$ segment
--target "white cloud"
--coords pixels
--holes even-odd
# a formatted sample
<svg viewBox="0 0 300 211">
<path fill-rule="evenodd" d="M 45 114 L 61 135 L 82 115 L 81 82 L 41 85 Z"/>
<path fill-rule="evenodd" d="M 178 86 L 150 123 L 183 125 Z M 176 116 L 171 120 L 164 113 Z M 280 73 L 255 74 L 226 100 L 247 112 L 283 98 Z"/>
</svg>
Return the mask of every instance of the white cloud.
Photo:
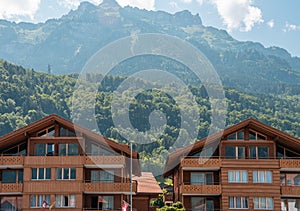
<svg viewBox="0 0 300 211">
<path fill-rule="evenodd" d="M 298 30 L 300 30 L 300 26 L 298 26 L 294 24 L 292 24 L 286 23 L 285 26 L 285 28 L 281 31 L 286 32 Z"/>
<path fill-rule="evenodd" d="M 199 5 L 203 5 L 204 1 L 205 0 L 196 0 Z"/>
<path fill-rule="evenodd" d="M 28 17 L 32 20 L 33 20 L 36 13 L 39 8 L 40 2 L 42 0 L 1 0 L 0 3 L 0 19 L 18 19 L 18 17 Z"/>
<path fill-rule="evenodd" d="M 192 2 L 194 0 L 180 0 L 184 3 L 188 3 L 187 4 Z"/>
<path fill-rule="evenodd" d="M 273 18 L 272 20 L 268 21 L 267 24 L 270 28 L 273 28 L 275 23 L 274 22 Z"/>
<path fill-rule="evenodd" d="M 117 1 L 120 5 L 121 6 L 123 7 L 129 5 L 133 7 L 137 7 L 141 9 L 154 10 L 155 8 L 155 0 L 117 0 Z"/>
<path fill-rule="evenodd" d="M 226 25 L 228 30 L 237 29 L 241 31 L 246 31 L 246 32 L 251 30 L 255 24 L 264 22 L 263 21 L 262 17 L 262 13 L 260 9 L 251 5 L 252 4 L 252 0 L 210 0 L 210 2 L 216 6 L 219 14 L 223 20 L 224 24 Z"/>
</svg>

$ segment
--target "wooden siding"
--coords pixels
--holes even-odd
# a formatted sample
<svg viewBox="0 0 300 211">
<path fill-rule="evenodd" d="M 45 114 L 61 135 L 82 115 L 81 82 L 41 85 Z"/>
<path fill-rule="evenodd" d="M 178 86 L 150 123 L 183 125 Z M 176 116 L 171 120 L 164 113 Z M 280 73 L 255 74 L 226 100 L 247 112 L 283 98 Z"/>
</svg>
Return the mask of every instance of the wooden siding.
<svg viewBox="0 0 300 211">
<path fill-rule="evenodd" d="M 182 185 L 181 188 L 181 192 L 184 196 L 186 194 L 190 195 L 192 194 L 199 195 L 220 195 L 221 193 L 221 185 Z"/>
<path fill-rule="evenodd" d="M 130 183 L 117 183 L 99 182 L 96 182 L 92 183 L 84 183 L 84 192 L 89 193 L 103 193 L 108 192 L 106 193 L 121 192 L 130 192 Z M 135 183 L 133 183 L 133 192 L 137 192 L 137 184 Z"/>
<path fill-rule="evenodd" d="M 45 168 L 50 167 L 58 167 L 56 168 L 63 167 L 83 167 L 82 158 L 81 156 L 26 156 L 25 158 L 24 167 L 41 167 Z"/>
<path fill-rule="evenodd" d="M 66 181 L 60 180 L 62 181 L 48 181 L 43 180 L 39 181 L 29 181 L 24 183 L 24 193 L 57 193 L 61 194 L 66 193 L 80 193 L 82 190 L 82 181 L 74 181 L 70 180 Z"/>
</svg>

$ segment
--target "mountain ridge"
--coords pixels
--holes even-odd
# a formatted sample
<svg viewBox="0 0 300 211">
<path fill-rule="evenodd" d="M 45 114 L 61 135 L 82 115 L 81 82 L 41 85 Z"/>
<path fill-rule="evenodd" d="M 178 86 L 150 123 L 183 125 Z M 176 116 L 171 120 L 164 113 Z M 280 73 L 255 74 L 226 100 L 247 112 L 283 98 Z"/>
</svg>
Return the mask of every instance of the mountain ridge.
<svg viewBox="0 0 300 211">
<path fill-rule="evenodd" d="M 214 66 L 224 84 L 242 91 L 257 92 L 265 92 L 266 88 L 255 87 L 248 81 L 253 80 L 260 84 L 269 84 L 266 91 L 272 91 L 272 86 L 282 85 L 286 86 L 295 85 L 300 85 L 300 58 L 291 56 L 289 52 L 282 48 L 276 47 L 265 48 L 261 43 L 249 41 L 241 42 L 229 35 L 227 31 L 203 25 L 199 14 L 194 15 L 186 10 L 172 14 L 162 11 L 149 11 L 127 6 L 123 8 L 119 6 L 115 0 L 106 0 L 97 6 L 87 2 L 82 2 L 76 10 L 72 10 L 67 14 L 58 19 L 51 19 L 43 23 L 34 24 L 28 23 L 17 23 L 0 20 L 0 57 L 14 63 L 41 71 L 46 71 L 49 63 L 53 74 L 65 74 L 80 71 L 89 58 L 100 49 L 111 42 L 130 35 L 134 32 L 141 33 L 162 33 L 177 37 L 189 42 L 204 53 Z"/>
</svg>

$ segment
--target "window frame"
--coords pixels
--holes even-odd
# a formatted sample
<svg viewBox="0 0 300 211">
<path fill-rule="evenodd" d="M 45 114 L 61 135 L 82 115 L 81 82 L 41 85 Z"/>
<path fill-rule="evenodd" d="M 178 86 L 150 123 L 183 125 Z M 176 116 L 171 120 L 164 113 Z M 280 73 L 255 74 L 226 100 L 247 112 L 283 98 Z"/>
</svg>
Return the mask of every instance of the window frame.
<svg viewBox="0 0 300 211">
<path fill-rule="evenodd" d="M 56 201 L 55 206 L 57 208 L 75 208 L 76 206 L 76 195 L 74 194 L 58 194 L 56 195 L 55 196 Z M 65 205 L 66 203 L 66 197 L 68 201 L 67 202 L 67 206 Z M 72 201 L 73 200 L 75 201 Z"/>
<path fill-rule="evenodd" d="M 47 206 L 45 207 L 44 208 L 48 208 L 50 205 L 50 194 L 45 194 L 41 195 L 37 194 L 38 195 L 30 195 L 30 208 L 43 208 L 43 205 L 44 200 L 46 203 L 47 201 Z M 33 203 L 32 199 L 34 196 L 35 205 L 32 205 L 32 201 Z M 42 200 L 40 205 L 40 202 L 40 196 Z"/>
<path fill-rule="evenodd" d="M 31 168 L 31 180 L 51 180 L 51 174 L 51 168 L 35 168 Z M 44 169 L 42 170 L 43 172 L 43 178 L 38 177 L 40 176 L 40 173 L 41 169 Z M 33 178 L 34 173 L 33 175 L 33 173 L 34 169 L 36 169 L 36 178 Z M 47 178 L 47 172 L 48 169 L 50 172 L 48 172 L 49 173 L 50 173 L 50 178 Z"/>
<path fill-rule="evenodd" d="M 273 210 L 274 208 L 274 199 L 271 197 L 253 197 L 253 203 L 254 209 L 261 210 Z M 271 199 L 272 203 L 272 205 L 270 208 L 269 205 Z M 262 207 L 263 204 L 265 204 L 265 207 Z M 256 200 L 257 198 L 257 202 Z M 264 199 L 264 203 L 263 201 Z"/>
<path fill-rule="evenodd" d="M 56 180 L 76 180 L 76 172 L 77 170 L 75 169 L 77 168 L 56 168 Z M 67 169 L 67 172 L 68 178 L 65 178 L 65 175 Z M 74 175 L 74 173 L 75 173 L 75 177 L 75 178 L 71 178 L 73 177 L 71 176 Z M 72 171 L 73 169 L 75 172 L 72 174 Z M 59 172 L 60 170 L 60 174 Z"/>
<path fill-rule="evenodd" d="M 227 146 L 225 146 L 225 158 L 228 159 L 244 160 L 246 157 L 246 147 L 244 146 L 239 146 L 233 145 L 235 146 L 229 145 Z M 235 155 L 233 156 L 228 156 L 227 153 L 227 148 L 229 147 L 234 148 L 235 152 Z M 241 148 L 243 153 L 241 157 L 240 154 L 240 150 Z"/>
<path fill-rule="evenodd" d="M 213 185 L 214 183 L 214 174 L 211 172 L 190 172 L 190 184 L 193 185 Z M 191 175 L 195 175 L 198 174 L 203 175 L 203 183 L 199 182 L 192 182 L 192 178 L 193 176 Z M 206 176 L 210 175 L 211 177 L 211 181 L 209 184 L 208 180 L 208 177 Z"/>
<path fill-rule="evenodd" d="M 248 183 L 249 181 L 249 175 L 247 170 L 228 170 L 228 183 Z M 242 180 L 244 179 L 244 173 L 246 173 L 245 175 L 246 177 L 246 181 Z M 234 180 L 230 180 L 231 177 Z M 230 176 L 231 173 L 233 177 Z M 236 179 L 239 178 L 239 180 Z"/>
<path fill-rule="evenodd" d="M 273 181 L 273 172 L 268 170 L 253 170 L 252 173 L 252 182 L 255 183 L 266 183 L 271 184 Z M 271 181 L 268 181 L 268 179 L 270 175 L 267 175 L 270 173 L 271 175 Z M 254 180 L 254 178 L 257 178 L 257 181 Z"/>
<path fill-rule="evenodd" d="M 228 205 L 229 209 L 249 209 L 249 197 L 247 196 L 229 196 L 228 201 L 229 201 Z M 240 199 L 240 207 L 237 206 L 237 202 L 238 200 L 236 199 Z M 246 203 L 246 207 L 242 207 L 245 205 Z M 233 203 L 233 204 L 231 203 L 232 201 Z M 231 206 L 232 205 L 234 206 Z"/>
</svg>

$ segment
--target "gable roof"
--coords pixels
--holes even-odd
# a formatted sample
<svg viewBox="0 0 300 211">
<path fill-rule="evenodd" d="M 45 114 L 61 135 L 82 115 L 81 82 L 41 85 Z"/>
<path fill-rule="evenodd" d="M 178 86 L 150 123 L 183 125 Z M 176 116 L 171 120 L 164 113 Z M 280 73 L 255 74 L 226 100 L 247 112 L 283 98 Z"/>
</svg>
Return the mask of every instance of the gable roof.
<svg viewBox="0 0 300 211">
<path fill-rule="evenodd" d="M 300 150 L 300 139 L 297 138 L 288 134 L 268 125 L 261 122 L 253 118 L 250 118 L 231 126 L 219 132 L 198 141 L 184 148 L 179 149 L 169 155 L 166 162 L 163 176 L 166 177 L 177 167 L 180 162 L 180 159 L 187 156 L 189 154 L 198 151 L 206 145 L 218 141 L 231 134 L 238 131 L 248 127 L 256 131 L 266 135 L 272 138 L 276 143 L 293 148 L 295 150 Z"/>
<path fill-rule="evenodd" d="M 29 124 L 26 126 L 11 132 L 0 137 L 0 148 L 9 144 L 10 145 L 17 143 L 27 138 L 32 134 L 36 133 L 46 128 L 52 126 L 55 122 L 64 127 L 75 131 L 75 128 L 77 133 L 83 134 L 87 137 L 98 142 L 108 146 L 115 150 L 115 151 L 119 151 L 123 152 L 128 156 L 130 156 L 130 148 L 124 144 L 120 144 L 105 137 L 89 130 L 81 126 L 59 116 L 55 114 L 50 115 L 45 117 L 41 119 Z M 138 153 L 135 151 L 133 151 L 133 158 L 138 160 Z"/>
<path fill-rule="evenodd" d="M 137 181 L 137 193 L 139 194 L 156 195 L 164 193 L 158 184 L 154 176 L 151 172 L 141 172 L 141 175 L 139 176 L 133 176 L 133 180 L 136 181 Z"/>
</svg>

